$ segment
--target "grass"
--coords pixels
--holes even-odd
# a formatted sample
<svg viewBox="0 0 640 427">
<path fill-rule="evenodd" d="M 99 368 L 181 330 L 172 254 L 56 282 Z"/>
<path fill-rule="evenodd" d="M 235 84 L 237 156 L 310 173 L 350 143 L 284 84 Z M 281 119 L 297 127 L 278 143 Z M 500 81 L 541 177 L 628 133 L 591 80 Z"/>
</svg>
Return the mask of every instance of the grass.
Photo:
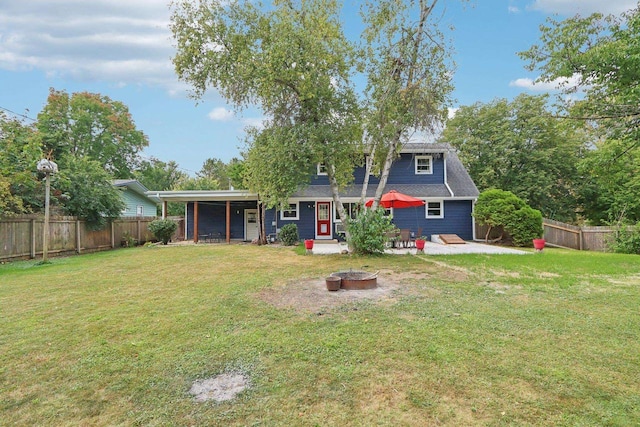
<svg viewBox="0 0 640 427">
<path fill-rule="evenodd" d="M 315 426 L 512 425 L 623 426 L 640 424 L 640 257 L 548 249 L 541 253 L 528 255 L 386 256 L 366 258 L 345 256 L 306 256 L 298 249 L 233 245 L 199 245 L 127 249 L 53 260 L 48 266 L 24 261 L 0 266 L 0 425 L 147 425 Z M 259 297 L 261 292 L 278 292 L 284 285 L 323 277 L 329 272 L 351 268 L 393 271 L 403 278 L 403 291 L 384 301 L 350 303 L 318 312 L 277 308 Z M 251 387 L 232 402 L 198 403 L 187 393 L 193 381 L 225 372 L 242 372 L 251 379 Z"/>
</svg>

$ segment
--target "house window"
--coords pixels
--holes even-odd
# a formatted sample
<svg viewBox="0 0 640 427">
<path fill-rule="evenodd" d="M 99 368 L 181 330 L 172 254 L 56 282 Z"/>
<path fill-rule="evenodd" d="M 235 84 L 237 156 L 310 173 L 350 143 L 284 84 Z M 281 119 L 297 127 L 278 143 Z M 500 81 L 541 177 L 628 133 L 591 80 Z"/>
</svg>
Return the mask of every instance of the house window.
<svg viewBox="0 0 640 427">
<path fill-rule="evenodd" d="M 281 211 L 281 215 L 280 216 L 281 220 L 298 220 L 299 218 L 299 204 L 297 203 L 291 203 L 287 207 L 282 209 Z"/>
<path fill-rule="evenodd" d="M 359 210 L 359 206 L 361 206 L 357 203 L 343 203 L 343 207 L 349 218 L 354 219 L 355 219 Z M 336 209 L 334 209 L 334 222 L 341 222 L 341 220 Z"/>
<path fill-rule="evenodd" d="M 420 155 L 415 157 L 415 174 L 432 174 L 432 156 Z"/>
<path fill-rule="evenodd" d="M 444 218 L 443 207 L 443 201 L 426 201 L 426 218 Z"/>
<path fill-rule="evenodd" d="M 327 169 L 325 164 L 323 163 L 318 163 L 317 166 L 317 175 L 320 176 L 326 176 L 327 174 Z"/>
<path fill-rule="evenodd" d="M 142 205 L 138 205 L 136 208 L 136 215 L 139 216 L 144 216 L 144 207 Z"/>
</svg>

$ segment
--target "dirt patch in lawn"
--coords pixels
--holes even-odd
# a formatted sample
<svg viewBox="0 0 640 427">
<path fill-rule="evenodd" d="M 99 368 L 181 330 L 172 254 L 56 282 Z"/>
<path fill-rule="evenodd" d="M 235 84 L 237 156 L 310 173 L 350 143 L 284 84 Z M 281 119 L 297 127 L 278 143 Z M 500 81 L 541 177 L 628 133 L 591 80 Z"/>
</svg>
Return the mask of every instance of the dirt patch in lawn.
<svg viewBox="0 0 640 427">
<path fill-rule="evenodd" d="M 223 402 L 234 398 L 249 386 L 249 379 L 242 374 L 224 373 L 212 378 L 201 380 L 197 380 L 193 383 L 189 393 L 194 396 L 197 402 L 213 401 L 218 402 Z"/>
<path fill-rule="evenodd" d="M 286 308 L 301 312 L 310 312 L 321 313 L 329 309 L 364 301 L 383 303 L 393 302 L 404 295 L 436 295 L 440 291 L 432 287 L 425 287 L 424 283 L 429 283 L 433 278 L 431 274 L 417 272 L 397 273 L 390 270 L 383 270 L 378 273 L 377 287 L 372 289 L 328 291 L 326 285 L 325 278 L 302 279 L 276 285 L 260 292 L 258 296 L 262 300 L 279 308 Z"/>
</svg>

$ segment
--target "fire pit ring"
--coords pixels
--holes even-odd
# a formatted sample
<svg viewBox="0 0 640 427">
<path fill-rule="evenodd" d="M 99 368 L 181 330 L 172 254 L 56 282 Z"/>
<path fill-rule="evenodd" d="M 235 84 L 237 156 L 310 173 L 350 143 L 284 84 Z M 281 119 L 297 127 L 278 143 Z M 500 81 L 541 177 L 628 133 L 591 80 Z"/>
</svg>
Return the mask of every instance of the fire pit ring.
<svg viewBox="0 0 640 427">
<path fill-rule="evenodd" d="M 373 289 L 377 287 L 377 278 L 378 272 L 372 273 L 361 271 L 348 271 L 344 272 L 340 272 L 330 273 L 332 277 L 341 277 L 341 288 L 347 290 L 358 290 Z"/>
</svg>

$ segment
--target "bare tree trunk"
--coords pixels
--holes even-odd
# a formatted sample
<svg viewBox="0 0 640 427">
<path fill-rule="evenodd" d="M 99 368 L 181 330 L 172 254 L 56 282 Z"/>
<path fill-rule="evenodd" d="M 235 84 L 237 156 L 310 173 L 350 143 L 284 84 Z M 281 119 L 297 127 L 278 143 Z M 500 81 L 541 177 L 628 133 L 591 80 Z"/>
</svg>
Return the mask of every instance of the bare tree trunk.
<svg viewBox="0 0 640 427">
<path fill-rule="evenodd" d="M 336 210 L 344 226 L 345 234 L 345 238 L 348 242 L 350 236 L 348 230 L 348 222 L 350 218 L 348 216 L 341 201 L 339 193 L 339 187 L 335 175 L 333 165 L 327 163 L 327 173 L 329 180 L 332 197 Z"/>
<path fill-rule="evenodd" d="M 378 205 L 386 186 L 390 171 L 392 165 L 397 155 L 397 149 L 399 144 L 400 134 L 399 132 L 391 143 L 384 163 L 380 178 L 380 181 L 377 187 L 376 192 L 372 206 L 372 209 L 376 209 Z"/>
<path fill-rule="evenodd" d="M 373 166 L 374 159 L 376 152 L 376 147 L 377 146 L 373 145 L 370 153 L 365 162 L 365 174 L 363 180 L 361 196 L 360 200 L 363 205 L 366 201 L 369 179 L 371 174 L 371 170 Z"/>
</svg>

